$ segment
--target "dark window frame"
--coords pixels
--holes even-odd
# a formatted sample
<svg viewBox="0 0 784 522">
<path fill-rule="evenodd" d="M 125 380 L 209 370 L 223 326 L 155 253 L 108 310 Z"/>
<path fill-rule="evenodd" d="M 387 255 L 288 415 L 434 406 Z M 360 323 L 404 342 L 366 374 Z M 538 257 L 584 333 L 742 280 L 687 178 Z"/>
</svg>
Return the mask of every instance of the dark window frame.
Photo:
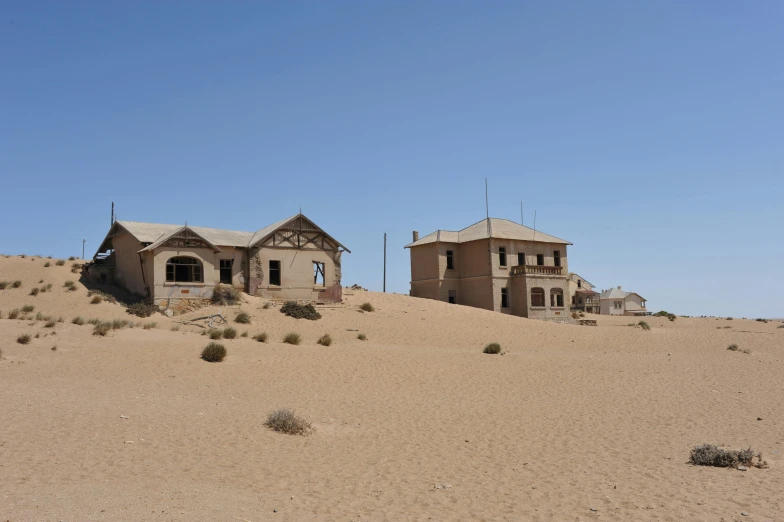
<svg viewBox="0 0 784 522">
<path fill-rule="evenodd" d="M 189 256 L 173 256 L 166 261 L 166 269 L 165 274 L 167 283 L 204 283 L 204 272 L 202 263 L 199 259 Z"/>
<path fill-rule="evenodd" d="M 545 308 L 545 293 L 544 288 L 539 287 L 535 287 L 530 290 L 531 306 L 534 307 L 538 307 Z"/>
<path fill-rule="evenodd" d="M 504 287 L 502 288 L 501 289 L 501 307 L 502 309 L 509 308 L 509 301 L 508 288 Z"/>
<path fill-rule="evenodd" d="M 537 254 L 537 266 L 543 266 L 545 265 L 545 261 L 544 254 Z"/>
<path fill-rule="evenodd" d="M 499 262 L 499 266 L 502 267 L 507 267 L 506 248 L 504 247 L 498 247 Z"/>
<path fill-rule="evenodd" d="M 449 270 L 453 270 L 454 268 L 454 251 L 452 250 L 446 250 L 446 269 Z"/>
<path fill-rule="evenodd" d="M 232 284 L 233 259 L 219 259 L 219 280 L 221 284 Z"/>
<path fill-rule="evenodd" d="M 561 259 L 560 250 L 554 250 L 553 253 L 554 262 L 554 266 L 559 267 L 561 266 Z"/>
<path fill-rule="evenodd" d="M 519 252 L 517 253 L 518 261 L 518 266 L 525 266 L 526 263 L 525 258 L 525 253 L 523 252 Z"/>
<path fill-rule="evenodd" d="M 268 264 L 269 276 L 269 285 L 274 286 L 281 286 L 282 278 L 282 265 L 280 260 L 269 260 Z M 274 262 L 278 266 L 272 267 Z"/>
<path fill-rule="evenodd" d="M 323 262 L 313 261 L 314 269 L 314 286 L 325 286 L 326 281 L 325 272 L 325 263 Z M 321 276 L 321 283 L 318 282 L 319 276 Z"/>
</svg>

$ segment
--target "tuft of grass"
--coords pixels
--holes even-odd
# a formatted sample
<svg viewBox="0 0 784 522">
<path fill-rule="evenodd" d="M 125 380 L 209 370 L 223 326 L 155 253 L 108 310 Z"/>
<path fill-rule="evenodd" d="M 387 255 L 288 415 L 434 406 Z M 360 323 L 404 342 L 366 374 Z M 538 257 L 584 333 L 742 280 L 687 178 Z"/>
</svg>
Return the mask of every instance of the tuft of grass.
<svg viewBox="0 0 784 522">
<path fill-rule="evenodd" d="M 32 305 L 24 305 L 21 310 L 24 313 L 30 313 L 34 311 L 35 307 Z"/>
<path fill-rule="evenodd" d="M 129 324 L 130 323 L 126 320 L 122 320 L 116 319 L 111 321 L 111 327 L 114 331 L 115 330 L 121 329 L 128 326 Z"/>
<path fill-rule="evenodd" d="M 71 280 L 66 280 L 63 286 L 66 288 L 70 288 L 75 286 L 75 282 Z"/>
<path fill-rule="evenodd" d="M 649 330 L 651 329 L 650 325 L 647 322 L 643 321 L 639 321 L 636 326 L 638 326 L 644 330 L 648 331 Z"/>
<path fill-rule="evenodd" d="M 57 346 L 55 345 L 56 346 L 52 346 L 51 351 L 55 351 L 57 350 Z"/>
<path fill-rule="evenodd" d="M 0 290 L 5 290 L 10 284 L 8 281 L 0 281 Z"/>
<path fill-rule="evenodd" d="M 153 329 L 157 327 L 157 323 L 155 322 L 148 322 L 143 325 L 143 329 L 146 330 Z"/>
<path fill-rule="evenodd" d="M 213 342 L 210 342 L 203 350 L 201 354 L 202 359 L 208 362 L 220 362 L 224 359 L 227 354 L 226 348 L 221 344 Z"/>
<path fill-rule="evenodd" d="M 223 331 L 223 338 L 228 339 L 232 339 L 236 338 L 237 334 L 237 330 L 235 328 L 231 327 L 225 327 Z"/>
<path fill-rule="evenodd" d="M 366 334 L 362 333 L 360 333 L 357 335 L 357 339 L 362 341 L 366 341 L 367 339 L 367 338 Z"/>
<path fill-rule="evenodd" d="M 99 295 L 95 295 L 91 297 L 90 304 L 100 304 L 103 300 L 103 298 Z"/>
<path fill-rule="evenodd" d="M 366 312 L 373 312 L 374 310 L 374 308 L 371 303 L 367 302 L 366 302 L 361 305 L 360 304 L 360 309 Z"/>
<path fill-rule="evenodd" d="M 212 329 L 207 333 L 209 333 L 209 337 L 214 340 L 222 339 L 223 335 L 223 331 L 219 329 Z"/>
<path fill-rule="evenodd" d="M 151 299 L 145 299 L 129 305 L 126 309 L 126 312 L 130 314 L 138 317 L 145 318 L 150 316 L 157 311 L 157 307 Z"/>
<path fill-rule="evenodd" d="M 72 320 L 72 324 L 79 325 L 81 326 L 82 325 L 85 323 L 84 319 L 80 316 L 78 316 L 73 319 Z"/>
<path fill-rule="evenodd" d="M 300 344 L 301 340 L 301 336 L 297 333 L 292 332 L 287 334 L 286 335 L 283 339 L 283 342 L 287 344 L 298 345 Z"/>
<path fill-rule="evenodd" d="M 171 327 L 171 331 L 172 331 L 176 332 L 180 330 L 180 329 L 179 325 L 175 325 Z"/>
<path fill-rule="evenodd" d="M 34 288 L 30 291 L 29 295 L 32 296 L 36 296 L 38 295 L 40 291 L 39 288 Z"/>
<path fill-rule="evenodd" d="M 22 282 L 19 280 L 15 280 L 12 284 L 11 282 L 11 287 L 15 289 L 20 287 L 22 286 Z"/>
<path fill-rule="evenodd" d="M 241 300 L 241 291 L 229 285 L 216 284 L 213 290 L 212 298 L 211 299 L 214 304 L 225 305 L 233 305 L 239 303 Z"/>
<path fill-rule="evenodd" d="M 287 301 L 281 308 L 281 312 L 290 317 L 297 319 L 317 320 L 321 318 L 321 315 L 312 304 L 299 304 L 293 301 Z"/>
<path fill-rule="evenodd" d="M 240 337 L 245 338 L 247 338 L 249 336 L 249 332 L 248 331 L 244 331 L 240 336 Z"/>
<path fill-rule="evenodd" d="M 20 310 L 18 308 L 14 308 L 16 309 L 13 309 L 9 312 L 8 317 L 10 319 L 16 319 L 18 318 L 20 314 Z"/>
<path fill-rule="evenodd" d="M 73 256 L 71 256 L 67 259 L 70 261 L 74 261 L 76 258 Z"/>
<path fill-rule="evenodd" d="M 292 411 L 288 409 L 278 409 L 269 414 L 265 423 L 267 427 L 275 431 L 292 435 L 306 435 L 309 431 L 311 427 L 310 423 L 304 419 L 298 416 Z"/>
<path fill-rule="evenodd" d="M 93 335 L 106 336 L 112 328 L 112 322 L 99 322 L 94 326 Z"/>
<path fill-rule="evenodd" d="M 491 343 L 487 345 L 483 348 L 483 353 L 488 354 L 500 354 L 501 352 L 501 347 L 499 343 Z"/>
<path fill-rule="evenodd" d="M 28 334 L 24 334 L 17 337 L 17 343 L 24 345 L 28 344 L 31 340 L 31 336 Z"/>
<path fill-rule="evenodd" d="M 54 328 L 55 324 L 56 326 L 56 321 L 54 320 L 49 320 L 44 324 L 45 328 Z"/>
<path fill-rule="evenodd" d="M 669 321 L 674 322 L 677 317 L 675 314 L 669 314 L 667 317 Z"/>
<path fill-rule="evenodd" d="M 729 345 L 727 349 L 730 351 L 736 351 L 741 353 L 750 354 L 750 350 L 746 349 L 740 349 L 738 345 L 733 343 Z"/>
<path fill-rule="evenodd" d="M 722 467 L 736 468 L 740 465 L 749 466 L 760 468 L 767 468 L 767 462 L 762 459 L 761 453 L 756 453 L 750 448 L 739 450 L 729 450 L 723 449 L 711 444 L 703 444 L 694 447 L 690 453 L 689 463 L 696 465 Z"/>
<path fill-rule="evenodd" d="M 65 261 L 63 260 L 57 260 L 55 264 L 57 266 L 63 266 L 65 265 Z"/>
<path fill-rule="evenodd" d="M 262 308 L 266 310 L 272 307 L 272 304 L 269 302 L 265 302 Z"/>
<path fill-rule="evenodd" d="M 100 320 L 96 318 L 92 318 L 86 321 L 86 323 L 92 325 L 96 325 L 100 323 Z"/>
<path fill-rule="evenodd" d="M 239 312 L 235 318 L 235 322 L 237 323 L 244 324 L 251 324 L 250 317 L 246 312 Z"/>
<path fill-rule="evenodd" d="M 318 339 L 317 344 L 324 346 L 330 346 L 332 343 L 332 339 L 330 335 L 326 334 L 324 335 Z"/>
<path fill-rule="evenodd" d="M 50 267 L 51 265 L 51 263 L 47 261 L 43 266 L 46 267 Z"/>
<path fill-rule="evenodd" d="M 253 339 L 259 342 L 266 343 L 268 339 L 268 336 L 266 332 L 262 332 L 253 336 Z"/>
</svg>

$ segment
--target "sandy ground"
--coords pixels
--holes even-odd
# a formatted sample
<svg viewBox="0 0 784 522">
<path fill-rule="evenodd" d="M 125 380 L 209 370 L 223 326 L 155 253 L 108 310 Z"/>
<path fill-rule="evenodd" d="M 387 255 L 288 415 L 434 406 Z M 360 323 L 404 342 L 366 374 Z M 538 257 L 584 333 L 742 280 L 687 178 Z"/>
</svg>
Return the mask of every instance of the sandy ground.
<svg viewBox="0 0 784 522">
<path fill-rule="evenodd" d="M 403 520 L 784 520 L 784 328 L 749 320 L 648 318 L 651 332 L 626 326 L 632 319 L 597 316 L 598 328 L 552 324 L 403 296 L 351 291 L 341 306 L 322 309 L 323 319 L 315 322 L 287 318 L 276 309 L 262 310 L 262 300 L 247 297 L 241 308 L 252 315 L 252 324 L 238 331 L 270 333 L 269 345 L 241 338 L 224 342 L 229 354 L 223 363 L 206 363 L 198 358 L 207 341 L 197 326 L 171 330 L 183 317 L 155 316 L 156 329 L 120 329 L 103 338 L 92 335 L 92 326 L 70 324 L 73 316 L 129 319 L 121 305 L 89 303 L 84 286 L 67 293 L 62 283 L 76 279 L 69 266 L 43 268 L 46 258 L 0 258 L 0 280 L 23 280 L 22 288 L 0 290 L 0 521 L 208 520 L 212 521 Z M 690 466 L 687 461 L 691 447 L 706 442 L 761 451 L 770 468 L 744 471 Z M 316 427 L 308 437 L 281 435 L 262 426 L 268 412 L 281 407 L 293 408 Z M 47 329 L 42 321 L 8 320 L 8 311 L 26 304 L 65 321 Z M 505 356 L 483 355 L 482 347 L 493 340 L 502 343 Z M 291 330 L 303 335 L 301 346 L 282 345 L 281 337 Z M 30 297 L 30 288 L 52 282 L 52 291 Z M 41 334 L 25 346 L 15 341 L 22 333 Z M 328 348 L 314 343 L 325 332 L 336 341 Z M 730 342 L 752 351 L 750 355 L 726 350 Z M 377 310 L 360 314 L 357 306 L 368 300 Z M 234 318 L 239 307 L 221 309 Z"/>
</svg>

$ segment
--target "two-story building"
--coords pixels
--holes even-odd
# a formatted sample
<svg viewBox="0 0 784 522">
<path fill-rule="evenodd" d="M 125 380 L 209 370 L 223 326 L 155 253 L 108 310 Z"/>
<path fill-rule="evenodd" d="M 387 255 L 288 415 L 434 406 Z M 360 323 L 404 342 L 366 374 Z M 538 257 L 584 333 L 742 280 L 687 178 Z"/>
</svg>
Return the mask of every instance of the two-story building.
<svg viewBox="0 0 784 522">
<path fill-rule="evenodd" d="M 567 277 L 568 281 L 571 306 L 571 311 L 577 311 L 600 314 L 600 305 L 599 292 L 594 291 L 594 285 L 575 273 L 569 273 Z"/>
<path fill-rule="evenodd" d="M 606 315 L 625 315 L 629 316 L 640 315 L 650 315 L 646 307 L 646 300 L 637 293 L 624 291 L 620 285 L 615 288 L 603 290 L 600 296 L 600 302 L 601 314 Z"/>
<path fill-rule="evenodd" d="M 524 317 L 542 319 L 565 317 L 569 316 L 567 247 L 570 242 L 532 229 L 505 219 L 488 218 L 459 231 L 438 230 L 419 239 L 418 231 L 413 233 L 413 242 L 405 246 L 410 250 L 411 264 L 411 296 L 471 306 Z"/>
</svg>

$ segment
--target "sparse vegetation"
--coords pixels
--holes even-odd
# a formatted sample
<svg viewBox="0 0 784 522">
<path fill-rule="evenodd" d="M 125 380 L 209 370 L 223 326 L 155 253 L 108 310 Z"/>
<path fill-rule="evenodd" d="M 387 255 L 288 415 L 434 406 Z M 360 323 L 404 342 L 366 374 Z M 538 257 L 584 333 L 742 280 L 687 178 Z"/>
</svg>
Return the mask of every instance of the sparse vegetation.
<svg viewBox="0 0 784 522">
<path fill-rule="evenodd" d="M 300 319 L 317 320 L 321 318 L 321 315 L 312 304 L 299 304 L 293 301 L 287 301 L 281 308 L 281 312 L 290 317 Z"/>
<path fill-rule="evenodd" d="M 34 288 L 30 291 L 29 295 L 32 296 L 37 296 L 39 293 L 39 288 Z"/>
<path fill-rule="evenodd" d="M 366 312 L 373 312 L 374 310 L 374 308 L 371 303 L 367 302 L 366 302 L 361 305 L 360 304 L 360 309 Z"/>
<path fill-rule="evenodd" d="M 738 345 L 733 343 L 729 345 L 727 349 L 730 351 L 735 351 L 746 354 L 751 354 L 750 350 L 746 349 L 740 349 Z"/>
<path fill-rule="evenodd" d="M 112 322 L 98 322 L 94 327 L 93 331 L 93 335 L 106 336 L 112 328 Z"/>
<path fill-rule="evenodd" d="M 82 325 L 86 322 L 84 320 L 81 316 L 77 316 L 72 320 L 72 324 L 79 325 L 81 326 Z"/>
<path fill-rule="evenodd" d="M 148 322 L 143 325 L 143 329 L 146 330 L 153 329 L 157 327 L 157 323 L 155 322 Z"/>
<path fill-rule="evenodd" d="M 208 362 L 220 362 L 224 359 L 227 354 L 226 348 L 222 344 L 211 342 L 203 349 L 201 356 L 202 359 Z"/>
<path fill-rule="evenodd" d="M 272 303 L 268 302 L 265 302 L 262 308 L 266 310 L 272 307 Z"/>
<path fill-rule="evenodd" d="M 114 330 L 123 329 L 121 328 L 127 327 L 130 323 L 126 320 L 122 320 L 116 319 L 111 321 L 111 328 Z"/>
<path fill-rule="evenodd" d="M 264 331 L 253 336 L 253 339 L 259 342 L 266 343 L 268 339 L 268 335 Z"/>
<path fill-rule="evenodd" d="M 145 318 L 150 316 L 157 311 L 157 307 L 154 303 L 152 299 L 144 299 L 133 303 L 126 308 L 126 312 L 130 314 L 138 317 Z"/>
<path fill-rule="evenodd" d="M 24 334 L 17 337 L 17 343 L 24 345 L 28 344 L 31 340 L 31 336 L 28 334 Z"/>
<path fill-rule="evenodd" d="M 69 289 L 75 286 L 75 282 L 71 280 L 66 280 L 63 285 L 64 287 Z"/>
<path fill-rule="evenodd" d="M 178 332 L 180 329 L 179 325 L 174 325 L 171 327 L 171 331 L 176 332 Z"/>
<path fill-rule="evenodd" d="M 283 337 L 283 342 L 287 344 L 298 345 L 300 344 L 301 340 L 301 336 L 297 333 L 292 332 L 287 334 Z"/>
<path fill-rule="evenodd" d="M 12 284 L 11 282 L 11 287 L 15 289 L 20 287 L 22 286 L 22 282 L 19 280 L 15 280 Z"/>
<path fill-rule="evenodd" d="M 571 317 L 574 319 L 578 319 L 580 316 L 577 311 L 571 313 Z"/>
<path fill-rule="evenodd" d="M 24 305 L 21 310 L 23 314 L 24 313 L 30 313 L 34 311 L 35 307 L 32 305 Z"/>
<path fill-rule="evenodd" d="M 675 314 L 669 314 L 667 317 L 669 321 L 674 322 L 677 317 Z"/>
<path fill-rule="evenodd" d="M 48 320 L 45 324 L 45 328 L 54 328 L 55 324 L 56 326 L 56 321 L 52 320 Z"/>
<path fill-rule="evenodd" d="M 235 322 L 237 323 L 244 324 L 251 324 L 250 317 L 246 312 L 239 312 L 235 318 Z"/>
<path fill-rule="evenodd" d="M 750 448 L 739 450 L 731 450 L 723 449 L 711 444 L 703 444 L 695 447 L 691 450 L 689 462 L 694 465 L 722 467 L 736 468 L 740 465 L 761 468 L 767 468 L 767 462 L 763 460 L 761 453 L 756 453 Z"/>
<path fill-rule="evenodd" d="M 330 335 L 326 334 L 324 335 L 318 339 L 317 343 L 320 345 L 325 346 L 330 346 L 332 343 L 332 339 Z"/>
<path fill-rule="evenodd" d="M 636 326 L 638 326 L 642 329 L 647 331 L 651 329 L 650 325 L 647 322 L 643 321 L 639 321 Z"/>
<path fill-rule="evenodd" d="M 103 300 L 103 298 L 99 295 L 95 295 L 91 297 L 90 304 L 100 304 Z"/>
<path fill-rule="evenodd" d="M 16 309 L 13 309 L 9 312 L 8 317 L 10 319 L 16 319 L 18 318 L 20 314 L 20 310 L 18 308 L 14 308 Z"/>
<path fill-rule="evenodd" d="M 223 331 L 218 329 L 210 329 L 208 333 L 210 338 L 214 340 L 222 339 L 223 335 Z"/>
<path fill-rule="evenodd" d="M 487 345 L 486 345 L 484 349 L 483 348 L 483 353 L 488 354 L 500 354 L 501 352 L 501 347 L 499 343 L 491 343 Z"/>
<path fill-rule="evenodd" d="M 55 264 L 57 265 L 55 266 L 63 266 L 65 265 L 65 261 L 63 260 L 57 260 Z"/>
<path fill-rule="evenodd" d="M 362 341 L 366 341 L 367 339 L 367 338 L 366 334 L 362 333 L 360 333 L 357 335 L 357 339 Z"/>
<path fill-rule="evenodd" d="M 55 351 L 57 350 L 57 346 L 55 344 L 53 347 L 52 345 L 51 351 Z"/>
<path fill-rule="evenodd" d="M 275 431 L 292 435 L 306 435 L 311 427 L 310 423 L 298 416 L 293 411 L 286 409 L 278 409 L 269 414 L 265 423 L 267 427 Z"/>
<path fill-rule="evenodd" d="M 223 331 L 223 338 L 228 339 L 232 339 L 236 338 L 237 334 L 237 330 L 235 328 L 231 327 L 225 327 Z"/>
<path fill-rule="evenodd" d="M 213 290 L 212 301 L 215 304 L 224 305 L 233 305 L 239 303 L 241 300 L 241 291 L 229 285 L 216 284 Z"/>
<path fill-rule="evenodd" d="M 88 320 L 87 319 L 87 324 L 93 325 L 97 325 L 100 321 L 100 320 L 96 318 L 92 318 Z"/>
<path fill-rule="evenodd" d="M 104 292 L 99 290 L 92 290 L 87 293 L 87 297 L 94 297 L 96 296 L 107 302 L 112 304 L 117 303 L 116 298 L 110 294 Z M 100 303 L 100 301 L 93 303 L 94 304 Z"/>
<path fill-rule="evenodd" d="M 248 331 L 244 331 L 241 335 L 240 337 L 245 338 L 247 338 L 249 335 Z"/>
<path fill-rule="evenodd" d="M 0 290 L 5 290 L 10 284 L 9 282 L 5 281 L 0 281 Z"/>
<path fill-rule="evenodd" d="M 43 266 L 48 268 L 49 267 L 51 266 L 51 263 L 47 261 Z"/>
<path fill-rule="evenodd" d="M 76 258 L 73 256 L 71 256 L 67 259 L 70 261 L 74 261 Z"/>
</svg>

